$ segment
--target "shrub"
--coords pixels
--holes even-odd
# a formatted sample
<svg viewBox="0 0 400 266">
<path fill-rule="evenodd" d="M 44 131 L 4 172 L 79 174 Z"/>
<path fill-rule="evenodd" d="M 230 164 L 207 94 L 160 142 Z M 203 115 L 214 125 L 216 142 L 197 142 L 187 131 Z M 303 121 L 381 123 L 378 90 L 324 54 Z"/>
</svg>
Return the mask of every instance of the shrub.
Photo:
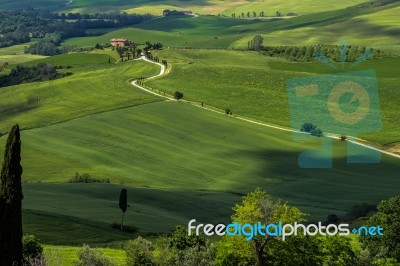
<svg viewBox="0 0 400 266">
<path fill-rule="evenodd" d="M 23 258 L 25 262 L 28 262 L 33 259 L 34 260 L 40 257 L 43 251 L 43 248 L 38 241 L 38 239 L 33 235 L 24 235 L 22 239 L 23 249 Z"/>
<path fill-rule="evenodd" d="M 306 122 L 308 123 L 304 123 L 301 128 L 300 131 L 305 132 L 311 133 L 312 131 L 317 129 L 316 125 Z"/>
<path fill-rule="evenodd" d="M 183 98 L 183 93 L 178 91 L 177 90 L 174 94 L 174 98 L 177 100 L 179 100 Z"/>
<path fill-rule="evenodd" d="M 225 108 L 225 114 L 230 115 L 232 115 L 232 112 L 230 108 Z"/>
<path fill-rule="evenodd" d="M 311 123 L 308 122 L 303 124 L 300 130 L 301 132 L 305 132 L 309 133 L 314 136 L 321 137 L 323 134 L 322 130 L 317 128 L 317 126 Z"/>
<path fill-rule="evenodd" d="M 97 178 L 93 177 L 88 174 L 80 174 L 77 172 L 76 171 L 75 175 L 68 180 L 69 183 L 110 183 L 110 179 L 108 178 Z"/>
<path fill-rule="evenodd" d="M 108 257 L 105 256 L 102 252 L 98 250 L 92 249 L 87 245 L 83 245 L 83 247 L 77 251 L 78 260 L 74 261 L 74 265 L 77 266 L 112 266 L 113 264 Z"/>
<path fill-rule="evenodd" d="M 139 236 L 139 237 L 132 241 L 130 241 L 126 244 L 125 249 L 127 256 L 127 265 L 133 266 L 152 265 L 153 263 L 153 257 L 152 255 L 153 247 L 152 243 L 143 238 Z"/>
<path fill-rule="evenodd" d="M 178 252 L 178 260 L 176 264 L 176 265 L 189 266 L 195 265 L 198 266 L 208 266 L 215 265 L 216 251 L 215 247 L 212 245 L 208 244 L 204 246 L 198 245 L 186 248 L 185 250 L 182 250 Z"/>
<path fill-rule="evenodd" d="M 322 130 L 317 128 L 318 129 L 313 130 L 309 133 L 312 133 L 310 134 L 317 137 L 321 137 L 323 134 Z"/>
</svg>

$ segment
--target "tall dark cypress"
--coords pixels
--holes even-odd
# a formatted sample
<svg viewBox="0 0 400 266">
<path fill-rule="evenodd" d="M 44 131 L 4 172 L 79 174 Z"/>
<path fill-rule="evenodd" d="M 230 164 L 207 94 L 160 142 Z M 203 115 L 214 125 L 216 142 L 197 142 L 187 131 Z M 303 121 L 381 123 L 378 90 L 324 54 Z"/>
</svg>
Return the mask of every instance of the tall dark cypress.
<svg viewBox="0 0 400 266">
<path fill-rule="evenodd" d="M 120 193 L 119 206 L 123 213 L 122 215 L 121 228 L 121 232 L 123 229 L 124 215 L 126 211 L 128 206 L 127 199 L 127 191 L 126 189 L 122 189 Z"/>
<path fill-rule="evenodd" d="M 17 123 L 10 131 L 6 144 L 4 157 L 4 161 L 2 166 L 0 184 L 0 265 L 4 266 L 21 265 L 22 263 L 22 222 L 21 205 L 23 197 L 21 184 L 22 168 L 20 163 L 21 159 L 21 144 L 19 127 Z"/>
</svg>

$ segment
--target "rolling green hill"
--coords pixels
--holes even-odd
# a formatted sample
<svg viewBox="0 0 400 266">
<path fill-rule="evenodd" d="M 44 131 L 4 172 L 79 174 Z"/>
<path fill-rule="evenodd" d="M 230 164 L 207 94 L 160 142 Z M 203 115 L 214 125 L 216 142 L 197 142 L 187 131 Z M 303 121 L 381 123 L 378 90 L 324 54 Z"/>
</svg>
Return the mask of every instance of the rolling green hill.
<svg viewBox="0 0 400 266">
<path fill-rule="evenodd" d="M 25 233 L 35 233 L 44 243 L 59 245 L 80 245 L 84 243 L 94 246 L 108 246 L 121 248 L 121 242 L 126 240 L 133 239 L 137 234 L 145 234 L 152 236 L 148 232 L 167 232 L 174 229 L 176 225 L 185 223 L 194 217 L 205 221 L 218 223 L 222 221 L 228 222 L 231 214 L 231 207 L 240 200 L 240 196 L 231 193 L 216 191 L 166 190 L 128 187 L 124 185 L 106 184 L 45 184 L 23 184 L 24 196 L 23 209 L 24 229 Z M 116 222 L 120 223 L 121 211 L 118 207 L 118 199 L 120 191 L 123 187 L 127 187 L 129 205 L 125 218 L 125 225 L 135 225 L 139 231 L 136 235 L 121 232 L 117 229 L 111 229 L 111 223 Z"/>
<path fill-rule="evenodd" d="M 161 79 L 154 80 L 148 83 L 151 87 L 173 94 L 175 90 L 183 91 L 186 99 L 202 102 L 223 109 L 230 107 L 234 113 L 285 126 L 290 126 L 290 121 L 286 88 L 286 81 L 292 78 L 323 74 L 334 73 L 338 71 L 331 68 L 319 62 L 309 63 L 293 63 L 280 59 L 267 57 L 255 52 L 246 52 L 222 50 L 171 50 L 158 51 L 157 55 L 168 60 L 174 66 L 171 74 Z M 383 130 L 378 133 L 371 133 L 360 136 L 374 142 L 382 145 L 400 141 L 398 136 L 397 111 L 397 100 L 400 96 L 397 87 L 399 80 L 396 72 L 400 63 L 397 57 L 369 61 L 356 67 L 352 71 L 364 69 L 374 69 L 377 73 L 383 125 Z M 345 69 L 349 70 L 350 64 L 345 64 Z"/>
<path fill-rule="evenodd" d="M 10 64 L 17 64 L 40 59 L 45 57 L 43 56 L 37 55 L 25 54 L 24 51 L 25 47 L 29 46 L 32 43 L 28 43 L 24 44 L 16 45 L 10 47 L 0 48 L 0 65 L 2 65 L 6 62 Z"/>
<path fill-rule="evenodd" d="M 280 197 L 312 215 L 311 219 L 324 219 L 329 213 L 343 213 L 356 203 L 368 202 L 373 203 L 396 194 L 400 185 L 397 178 L 400 160 L 383 156 L 382 163 L 376 165 L 346 164 L 346 144 L 339 141 L 334 143 L 334 167 L 330 169 L 302 169 L 298 167 L 298 156 L 302 151 L 319 148 L 319 140 L 307 142 L 297 142 L 292 139 L 292 134 L 238 120 L 231 117 L 204 110 L 189 104 L 174 102 L 157 102 L 83 117 L 66 122 L 22 132 L 24 178 L 25 182 L 41 181 L 41 184 L 24 184 L 25 198 L 24 208 L 28 218 L 25 223 L 28 231 L 35 232 L 51 243 L 76 243 L 80 241 L 104 243 L 127 239 L 125 236 L 101 234 L 110 222 L 118 221 L 119 213 L 117 206 L 118 192 L 121 187 L 128 186 L 128 190 L 132 191 L 130 202 L 132 206 L 127 221 L 139 227 L 142 232 L 164 232 L 179 224 L 184 224 L 193 217 L 207 221 L 225 220 L 230 217 L 232 204 L 240 200 L 237 194 L 247 193 L 257 187 L 261 187 L 276 197 Z M 112 181 L 125 185 L 91 184 L 46 184 L 55 182 L 65 183 L 75 172 L 87 173 L 95 177 L 109 177 Z M 60 232 L 56 230 L 50 221 L 55 221 L 64 229 Z M 70 231 L 74 227 L 80 228 L 72 239 Z"/>
<path fill-rule="evenodd" d="M 316 14 L 300 17 L 284 21 L 276 22 L 278 27 L 273 28 L 267 27 L 258 31 L 257 34 L 261 34 L 269 46 L 323 44 L 333 44 L 337 43 L 341 40 L 346 40 L 349 44 L 363 46 L 367 45 L 377 48 L 384 49 L 391 52 L 399 53 L 399 44 L 398 37 L 400 33 L 400 26 L 399 21 L 395 14 L 399 11 L 399 3 L 395 3 L 380 7 L 366 8 L 351 8 L 323 13 Z M 247 47 L 248 41 L 252 39 L 255 34 L 250 34 L 242 39 L 232 44 L 230 48 L 242 49 Z M 305 21 L 302 25 L 301 20 Z"/>
<path fill-rule="evenodd" d="M 178 16 L 179 17 L 168 17 L 158 19 L 141 24 L 136 27 L 126 28 L 114 31 L 101 36 L 91 37 L 80 37 L 68 39 L 62 44 L 66 46 L 85 47 L 89 46 L 93 47 L 97 43 L 108 43 L 113 38 L 127 38 L 138 43 L 144 43 L 147 41 L 164 43 L 164 47 L 184 47 L 207 48 L 228 48 L 232 42 L 244 37 L 246 35 L 235 27 L 242 25 L 250 25 L 258 22 L 251 21 L 247 21 L 236 19 L 226 19 L 213 16 L 203 16 L 195 18 Z"/>
<path fill-rule="evenodd" d="M 385 50 L 396 54 L 400 53 L 398 38 L 400 29 L 395 15 L 400 3 L 387 0 L 383 2 L 376 1 L 366 4 L 362 4 L 343 9 L 315 13 L 287 19 L 279 19 L 266 21 L 256 20 L 233 19 L 215 16 L 185 17 L 180 16 L 160 18 L 140 24 L 133 28 L 122 29 L 108 33 L 102 36 L 92 37 L 83 37 L 67 39 L 63 45 L 80 47 L 93 46 L 97 43 L 107 43 L 111 38 L 120 37 L 127 38 L 143 44 L 146 40 L 162 42 L 165 47 L 217 48 L 246 49 L 248 42 L 257 34 L 261 34 L 264 38 L 264 44 L 269 46 L 319 44 L 337 44 L 339 40 L 346 40 L 349 44 L 363 46 L 367 45 Z"/>
<path fill-rule="evenodd" d="M 152 76 L 158 72 L 158 67 L 147 63 L 139 62 L 127 62 L 119 64 L 108 64 L 108 56 L 103 54 L 97 55 L 84 54 L 80 56 L 76 54 L 67 54 L 28 63 L 48 62 L 60 65 L 72 65 L 73 68 L 60 70 L 73 72 L 71 76 L 52 81 L 37 83 L 28 83 L 0 89 L 2 96 L 0 100 L 0 132 L 4 133 L 10 129 L 12 124 L 20 123 L 23 129 L 40 127 L 95 113 L 143 104 L 160 100 L 140 91 L 134 91 L 128 81 L 133 78 Z M 91 62 L 103 62 L 100 64 L 94 64 L 86 65 Z"/>
<path fill-rule="evenodd" d="M 110 228 L 111 222 L 119 222 L 118 195 L 122 187 L 129 189 L 129 207 L 125 223 L 137 226 L 140 234 L 167 232 L 179 224 L 185 225 L 190 219 L 215 223 L 229 220 L 233 206 L 246 193 L 259 187 L 310 214 L 310 220 L 324 220 L 329 213 L 342 214 L 358 203 L 374 203 L 397 194 L 400 188 L 398 177 L 400 160 L 384 155 L 380 164 L 347 164 L 346 142 L 333 141 L 333 169 L 304 169 L 298 167 L 298 158 L 302 152 L 321 148 L 321 138 L 305 141 L 294 141 L 292 133 L 250 123 L 233 117 L 240 115 L 289 127 L 289 112 L 285 85 L 288 79 L 336 72 L 321 63 L 295 63 L 242 50 L 255 34 L 262 34 L 265 45 L 337 44 L 338 39 L 346 39 L 349 45 L 373 46 L 394 54 L 399 54 L 399 23 L 396 16 L 399 8 L 399 1 L 376 1 L 352 7 L 348 7 L 365 1 L 342 0 L 330 3 L 318 0 L 306 1 L 303 5 L 274 0 L 266 1 L 130 1 L 124 0 L 110 1 L 74 0 L 69 6 L 59 7 L 60 1 L 40 1 L 41 7 L 69 12 L 98 12 L 116 10 L 158 13 L 166 8 L 190 9 L 200 13 L 223 14 L 229 16 L 168 17 L 151 20 L 131 28 L 120 29 L 101 36 L 74 38 L 63 41 L 65 46 L 86 47 L 108 42 L 111 38 L 124 37 L 141 44 L 147 41 L 164 43 L 164 49 L 152 53 L 171 64 L 171 72 L 166 76 L 145 83 L 153 88 L 171 94 L 178 90 L 184 93 L 184 99 L 223 109 L 230 107 L 234 116 L 229 116 L 203 109 L 194 104 L 166 100 L 135 88 L 129 83 L 133 79 L 152 76 L 160 72 L 157 66 L 141 61 L 118 62 L 119 58 L 110 50 L 67 54 L 44 58 L 22 54 L 24 45 L 0 49 L 0 59 L 15 64 L 24 62 L 29 65 L 43 62 L 72 67 L 58 70 L 72 72 L 71 76 L 52 81 L 22 84 L 0 89 L 0 161 L 2 157 L 7 131 L 17 122 L 22 128 L 22 156 L 24 191 L 23 214 L 24 231 L 38 236 L 44 243 L 62 245 L 79 245 L 83 243 L 99 246 L 121 247 L 121 242 L 136 237 Z M 384 148 L 399 142 L 398 109 L 399 59 L 393 55 L 363 63 L 352 70 L 373 69 L 377 71 L 383 126 L 381 131 L 360 136 Z M 295 12 L 301 15 L 290 19 L 254 20 L 229 18 L 232 12 L 263 11 L 265 6 L 267 14 Z M 70 184 L 67 180 L 77 172 L 99 178 L 110 178 L 112 184 Z M 7 0 L 0 3 L 0 8 L 14 8 L 16 4 Z M 36 3 L 24 0 L 25 5 Z"/>
</svg>

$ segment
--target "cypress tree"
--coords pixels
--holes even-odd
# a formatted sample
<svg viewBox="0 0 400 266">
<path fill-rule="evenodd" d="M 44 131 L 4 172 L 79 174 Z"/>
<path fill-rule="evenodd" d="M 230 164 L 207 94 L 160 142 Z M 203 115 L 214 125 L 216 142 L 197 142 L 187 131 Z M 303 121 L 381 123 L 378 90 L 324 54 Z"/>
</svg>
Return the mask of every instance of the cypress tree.
<svg viewBox="0 0 400 266">
<path fill-rule="evenodd" d="M 10 131 L 6 144 L 3 163 L 1 173 L 0 182 L 0 265 L 8 266 L 15 265 L 21 265 L 23 260 L 22 253 L 22 224 L 21 205 L 23 197 L 21 182 L 22 168 L 20 164 L 21 158 L 20 154 L 21 150 L 21 144 L 19 127 L 17 123 Z"/>
<path fill-rule="evenodd" d="M 119 206 L 122 212 L 121 230 L 122 232 L 123 230 L 124 215 L 126 211 L 128 206 L 127 199 L 127 191 L 126 189 L 122 189 L 120 193 L 119 204 Z"/>
</svg>

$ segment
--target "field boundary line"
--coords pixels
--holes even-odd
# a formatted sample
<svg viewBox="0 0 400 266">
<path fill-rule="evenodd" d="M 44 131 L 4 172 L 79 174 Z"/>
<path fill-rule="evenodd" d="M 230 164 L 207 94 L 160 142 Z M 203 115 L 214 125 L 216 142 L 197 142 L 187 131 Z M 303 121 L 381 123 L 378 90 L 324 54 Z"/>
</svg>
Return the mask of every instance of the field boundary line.
<svg viewBox="0 0 400 266">
<path fill-rule="evenodd" d="M 278 130 L 301 134 L 310 134 L 305 132 L 304 132 L 290 128 L 276 125 L 254 120 L 250 118 L 242 116 L 231 115 L 231 117 L 250 123 L 259 125 L 271 128 Z M 351 136 L 347 136 L 347 141 L 353 144 L 385 154 L 400 159 L 400 154 L 393 153 L 367 144 L 359 142 L 361 141 L 366 141 L 362 139 L 355 137 Z M 149 59 L 144 56 L 134 60 L 143 60 L 147 62 L 159 65 L 161 68 L 160 73 L 154 76 L 144 79 L 144 81 L 150 80 L 161 77 L 170 73 L 170 71 L 166 71 L 165 65 L 158 62 L 155 62 Z M 207 107 L 198 102 L 186 100 L 179 100 L 181 101 L 206 110 L 214 112 L 220 114 L 226 115 L 226 113 L 220 109 L 215 107 Z M 163 95 L 152 90 L 150 90 L 141 85 L 137 84 L 138 80 L 134 80 L 130 83 L 134 86 L 146 92 L 157 96 L 162 97 L 169 100 L 178 101 L 172 97 L 167 95 Z M 339 140 L 340 135 L 326 132 L 323 137 Z"/>
</svg>

